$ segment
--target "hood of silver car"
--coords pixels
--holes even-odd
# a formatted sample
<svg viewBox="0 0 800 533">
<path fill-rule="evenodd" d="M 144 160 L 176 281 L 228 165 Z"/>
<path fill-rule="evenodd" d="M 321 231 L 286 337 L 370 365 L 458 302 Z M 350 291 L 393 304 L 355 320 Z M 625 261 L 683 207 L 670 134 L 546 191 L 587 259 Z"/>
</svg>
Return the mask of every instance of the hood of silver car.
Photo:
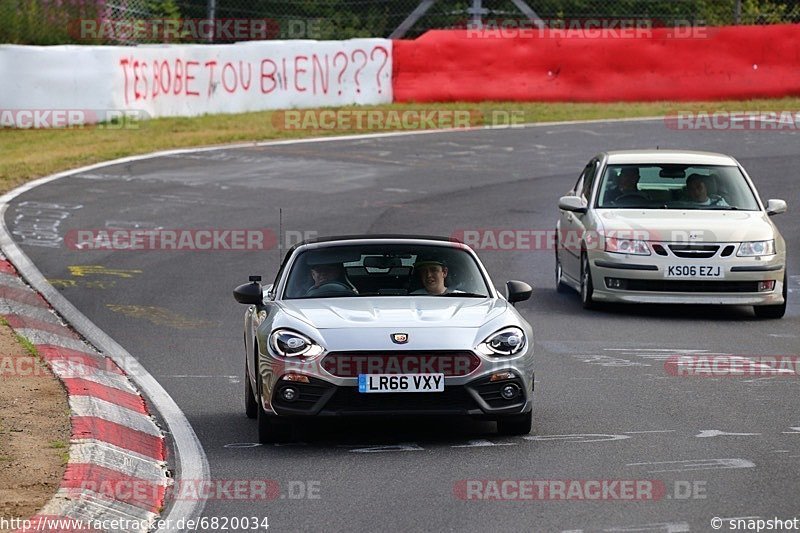
<svg viewBox="0 0 800 533">
<path fill-rule="evenodd" d="M 279 303 L 287 313 L 319 329 L 355 327 L 373 327 L 440 328 L 444 326 L 451 327 L 476 328 L 506 311 L 508 303 L 501 299 L 473 299 L 469 298 L 425 296 L 411 297 L 390 297 L 368 297 L 284 300 Z"/>
<path fill-rule="evenodd" d="M 774 229 L 764 213 L 760 211 L 730 211 L 726 210 L 712 211 L 670 209 L 666 210 L 636 209 L 608 209 L 598 211 L 603 231 L 608 232 L 619 232 L 620 238 L 633 238 L 643 240 L 667 242 L 683 241 L 708 242 L 734 242 L 774 239 Z M 639 237 L 631 232 L 638 232 L 644 237 Z"/>
</svg>

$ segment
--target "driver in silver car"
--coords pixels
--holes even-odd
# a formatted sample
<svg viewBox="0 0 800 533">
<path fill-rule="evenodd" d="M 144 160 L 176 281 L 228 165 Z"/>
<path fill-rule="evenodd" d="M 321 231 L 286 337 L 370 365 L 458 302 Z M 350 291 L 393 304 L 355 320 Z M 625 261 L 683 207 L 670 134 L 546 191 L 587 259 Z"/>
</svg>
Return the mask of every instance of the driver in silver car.
<svg viewBox="0 0 800 533">
<path fill-rule="evenodd" d="M 626 167 L 621 169 L 620 173 L 617 179 L 615 188 L 608 190 L 605 195 L 604 200 L 607 203 L 616 201 L 619 198 L 628 194 L 642 194 L 637 187 L 641 176 L 637 167 Z"/>
<path fill-rule="evenodd" d="M 315 264 L 310 266 L 310 273 L 314 283 L 306 292 L 305 296 L 310 297 L 316 296 L 321 293 L 334 292 L 350 292 L 357 294 L 356 290 L 348 281 L 346 277 L 344 268 L 341 263 L 328 263 L 324 264 Z"/>
</svg>

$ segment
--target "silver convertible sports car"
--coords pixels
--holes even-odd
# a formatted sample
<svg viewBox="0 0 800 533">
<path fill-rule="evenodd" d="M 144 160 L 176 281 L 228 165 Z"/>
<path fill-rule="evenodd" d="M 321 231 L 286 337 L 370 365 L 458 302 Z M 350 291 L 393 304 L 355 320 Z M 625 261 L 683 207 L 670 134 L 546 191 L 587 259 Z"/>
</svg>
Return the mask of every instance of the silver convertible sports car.
<svg viewBox="0 0 800 533">
<path fill-rule="evenodd" d="M 525 434 L 531 430 L 533 371 L 533 335 L 531 327 L 512 305 L 529 298 L 532 290 L 528 283 L 507 281 L 505 294 L 498 293 L 476 254 L 468 246 L 445 238 L 367 235 L 320 239 L 300 243 L 288 251 L 273 283 L 262 287 L 259 275 L 234 290 L 235 300 L 249 306 L 244 316 L 245 402 L 247 416 L 257 419 L 261 443 L 290 439 L 292 424 L 309 417 L 348 415 L 464 415 L 495 420 L 501 434 Z"/>
<path fill-rule="evenodd" d="M 773 199 L 763 203 L 745 169 L 732 157 L 714 153 L 660 150 L 604 152 L 593 158 L 584 169 L 572 190 L 559 200 L 560 218 L 557 225 L 556 284 L 559 289 L 569 286 L 579 291 L 584 307 L 589 308 L 603 302 L 637 303 L 751 305 L 758 318 L 781 318 L 786 311 L 787 285 L 785 242 L 770 217 L 786 211 L 786 201 Z"/>
</svg>

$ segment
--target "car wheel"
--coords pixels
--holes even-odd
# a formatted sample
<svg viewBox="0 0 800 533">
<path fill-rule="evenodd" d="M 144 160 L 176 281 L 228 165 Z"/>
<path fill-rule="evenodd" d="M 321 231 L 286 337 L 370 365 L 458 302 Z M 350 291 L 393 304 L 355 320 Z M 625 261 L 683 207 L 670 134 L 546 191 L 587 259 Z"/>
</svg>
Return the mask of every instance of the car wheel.
<svg viewBox="0 0 800 533">
<path fill-rule="evenodd" d="M 279 420 L 276 416 L 267 414 L 264 410 L 260 401 L 257 401 L 257 411 L 258 431 L 259 443 L 264 444 L 286 442 L 291 439 L 292 429 L 291 424 L 287 421 L 283 420 Z M 261 388 L 259 377 L 259 397 L 261 396 L 260 392 Z"/>
<path fill-rule="evenodd" d="M 497 424 L 498 434 L 510 436 L 519 435 L 524 435 L 530 433 L 532 426 L 532 410 L 527 413 L 516 415 L 506 416 L 498 419 Z"/>
<path fill-rule="evenodd" d="M 255 398 L 254 392 L 252 388 L 246 367 L 245 366 L 244 379 L 245 384 L 244 391 L 245 413 L 248 418 L 253 419 L 257 418 L 258 412 L 258 404 Z"/>
<path fill-rule="evenodd" d="M 596 307 L 596 303 L 593 299 L 593 286 L 589 262 L 586 253 L 584 252 L 581 257 L 581 289 L 580 293 L 582 305 L 584 309 L 593 309 Z"/>
<path fill-rule="evenodd" d="M 783 282 L 783 290 L 782 292 L 784 300 L 782 304 L 765 306 L 754 306 L 755 317 L 769 319 L 781 319 L 785 314 L 786 309 L 788 292 L 787 287 L 787 277 L 785 274 Z"/>
<path fill-rule="evenodd" d="M 556 291 L 559 293 L 563 293 L 567 292 L 568 287 L 563 283 L 563 271 L 562 266 L 556 250 L 555 259 L 555 271 Z"/>
</svg>

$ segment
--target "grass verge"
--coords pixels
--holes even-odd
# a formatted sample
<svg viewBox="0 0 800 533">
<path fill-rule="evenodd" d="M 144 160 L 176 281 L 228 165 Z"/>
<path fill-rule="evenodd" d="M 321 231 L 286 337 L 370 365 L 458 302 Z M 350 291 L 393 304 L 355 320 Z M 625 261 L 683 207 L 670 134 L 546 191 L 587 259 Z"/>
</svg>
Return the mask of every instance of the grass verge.
<svg viewBox="0 0 800 533">
<path fill-rule="evenodd" d="M 361 133 L 391 130 L 385 129 L 283 129 L 280 111 L 266 111 L 231 115 L 209 115 L 192 118 L 162 118 L 138 123 L 136 128 L 87 127 L 78 129 L 52 130 L 22 130 L 0 129 L 0 191 L 4 192 L 34 178 L 110 159 L 168 149 L 214 145 L 229 143 Z M 800 98 L 707 102 L 674 102 L 593 104 L 589 103 L 518 103 L 500 102 L 429 104 L 400 104 L 358 107 L 364 110 L 460 110 L 479 111 L 478 116 L 488 117 L 495 110 L 509 113 L 526 123 L 574 120 L 659 116 L 680 112 L 753 111 L 779 111 L 800 109 Z M 479 118 L 474 125 L 484 125 Z"/>
</svg>

